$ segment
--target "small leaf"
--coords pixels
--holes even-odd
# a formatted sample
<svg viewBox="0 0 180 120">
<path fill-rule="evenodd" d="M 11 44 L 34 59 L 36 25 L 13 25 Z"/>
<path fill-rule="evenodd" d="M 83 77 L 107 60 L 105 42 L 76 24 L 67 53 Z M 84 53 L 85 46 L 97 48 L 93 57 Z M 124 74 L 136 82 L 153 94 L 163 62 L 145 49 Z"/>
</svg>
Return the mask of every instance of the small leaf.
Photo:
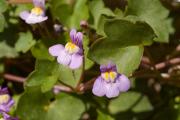
<svg viewBox="0 0 180 120">
<path fill-rule="evenodd" d="M 0 0 L 0 13 L 2 13 L 6 11 L 8 7 L 7 2 L 6 0 Z"/>
<path fill-rule="evenodd" d="M 133 92 L 128 92 L 126 93 L 122 93 L 118 98 L 111 101 L 109 105 L 109 109 L 111 113 L 115 114 L 117 113 L 126 111 L 131 110 L 135 112 L 144 112 L 151 111 L 153 108 L 147 97 L 140 94 L 141 93 Z"/>
<path fill-rule="evenodd" d="M 1 33 L 4 29 L 6 23 L 5 20 L 4 16 L 0 13 L 0 31 Z"/>
<path fill-rule="evenodd" d="M 114 120 L 114 118 L 113 118 L 107 114 L 104 113 L 98 110 L 98 116 L 97 120 Z"/>
<path fill-rule="evenodd" d="M 48 48 L 42 43 L 44 42 L 38 41 L 31 49 L 32 54 L 36 59 L 43 60 L 53 60 L 53 57 L 49 55 Z"/>
<path fill-rule="evenodd" d="M 78 82 L 80 79 L 82 71 L 82 68 L 76 69 L 77 70 L 72 70 L 66 66 L 60 64 L 59 67 L 59 80 L 68 85 L 72 86 L 73 87 L 77 87 L 75 86 L 79 83 Z"/>
<path fill-rule="evenodd" d="M 28 87 L 41 86 L 41 90 L 44 92 L 46 92 L 52 89 L 52 88 L 58 79 L 59 75 L 59 66 L 56 62 L 52 62 L 45 60 L 37 60 L 36 63 L 35 70 L 29 75 L 27 80 L 25 84 L 27 88 Z"/>
<path fill-rule="evenodd" d="M 5 57 L 9 58 L 13 58 L 17 56 L 18 56 L 18 54 L 15 49 L 11 47 L 4 42 L 0 42 L 0 58 Z"/>
<path fill-rule="evenodd" d="M 104 36 L 105 35 L 104 31 L 103 27 L 104 29 L 104 25 L 106 18 L 105 16 L 113 17 L 115 16 L 113 12 L 108 8 L 106 8 L 103 2 L 104 1 L 98 0 L 93 0 L 95 1 L 91 1 L 89 4 L 89 8 L 92 15 L 94 19 L 94 22 L 93 27 L 96 29 L 97 33 Z"/>
<path fill-rule="evenodd" d="M 62 94 L 59 94 L 54 102 L 50 105 L 46 120 L 79 120 L 82 114 L 85 110 L 85 107 L 82 101 L 79 99 L 75 97 L 68 95 L 64 93 L 60 93 Z"/>
<path fill-rule="evenodd" d="M 26 53 L 29 49 L 30 51 L 30 49 L 36 42 L 37 41 L 33 40 L 33 37 L 31 33 L 29 32 L 25 33 L 21 33 L 19 34 L 19 38 L 15 45 L 15 49 L 19 52 L 21 52 Z"/>
</svg>

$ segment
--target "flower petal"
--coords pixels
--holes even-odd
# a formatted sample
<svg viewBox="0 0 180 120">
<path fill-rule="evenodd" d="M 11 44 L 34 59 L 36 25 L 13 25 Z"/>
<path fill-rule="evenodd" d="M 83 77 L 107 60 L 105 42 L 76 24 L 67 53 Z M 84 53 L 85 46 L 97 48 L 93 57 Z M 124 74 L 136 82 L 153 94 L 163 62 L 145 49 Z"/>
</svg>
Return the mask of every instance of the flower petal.
<svg viewBox="0 0 180 120">
<path fill-rule="evenodd" d="M 73 54 L 71 60 L 71 64 L 70 62 L 69 66 L 71 69 L 75 69 L 79 68 L 82 64 L 83 60 L 83 56 L 82 56 L 78 54 Z"/>
<path fill-rule="evenodd" d="M 72 29 L 70 32 L 70 37 L 73 42 L 75 42 L 76 38 L 76 29 Z"/>
<path fill-rule="evenodd" d="M 28 11 L 24 11 L 20 13 L 20 18 L 24 20 L 26 20 L 30 14 Z"/>
<path fill-rule="evenodd" d="M 79 31 L 76 35 L 76 44 L 81 47 L 82 46 L 83 34 L 80 32 Z"/>
<path fill-rule="evenodd" d="M 69 64 L 71 60 L 71 55 L 69 54 L 64 50 L 60 52 L 57 59 L 58 63 L 65 65 L 69 65 Z"/>
<path fill-rule="evenodd" d="M 33 14 L 30 14 L 26 20 L 26 23 L 30 24 L 34 24 L 42 22 L 48 19 L 48 17 L 46 16 L 37 16 Z"/>
<path fill-rule="evenodd" d="M 116 80 L 117 84 L 118 82 L 118 87 L 120 91 L 125 92 L 130 88 L 130 81 L 125 75 L 121 74 Z"/>
<path fill-rule="evenodd" d="M 105 82 L 100 75 L 95 81 L 93 87 L 92 91 L 94 95 L 99 96 L 104 96 L 106 91 L 105 86 Z"/>
<path fill-rule="evenodd" d="M 33 2 L 34 6 L 43 8 L 44 10 L 45 6 L 45 0 L 33 0 Z"/>
<path fill-rule="evenodd" d="M 106 85 L 106 96 L 109 98 L 117 97 L 119 95 L 119 91 L 120 92 L 116 83 L 106 83 L 105 87 Z"/>
<path fill-rule="evenodd" d="M 58 44 L 51 46 L 49 49 L 49 53 L 53 56 L 57 56 L 61 53 L 60 52 L 64 50 L 64 46 L 60 44 Z"/>
</svg>

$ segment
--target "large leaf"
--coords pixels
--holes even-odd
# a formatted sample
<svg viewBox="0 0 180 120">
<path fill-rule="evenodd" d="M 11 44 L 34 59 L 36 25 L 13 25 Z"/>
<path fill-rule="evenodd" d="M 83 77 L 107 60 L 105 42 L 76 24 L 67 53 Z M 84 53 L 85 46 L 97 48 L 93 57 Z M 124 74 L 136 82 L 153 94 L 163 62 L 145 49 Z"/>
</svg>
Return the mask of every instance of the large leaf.
<svg viewBox="0 0 180 120">
<path fill-rule="evenodd" d="M 19 52 L 21 52 L 26 53 L 29 49 L 30 51 L 30 49 L 36 42 L 33 38 L 32 34 L 30 33 L 32 32 L 27 32 L 25 33 L 21 33 L 19 34 L 19 38 L 15 45 L 15 49 Z"/>
<path fill-rule="evenodd" d="M 112 21 L 107 21 L 104 27 L 105 32 L 107 36 L 107 39 L 103 42 L 107 44 L 113 44 L 115 48 L 116 46 L 118 47 L 134 45 L 146 44 L 144 45 L 151 43 L 151 42 L 155 36 L 154 32 L 150 26 L 147 23 L 136 20 L 133 20 L 132 21 L 132 17 L 127 19 L 131 19 L 131 20 L 118 19 L 110 20 Z M 135 17 L 133 17 L 133 19 L 135 19 Z"/>
<path fill-rule="evenodd" d="M 85 111 L 85 107 L 83 103 L 80 99 L 74 97 L 66 94 L 64 93 L 62 93 L 58 95 L 55 101 L 55 102 L 50 105 L 46 120 L 79 120 L 82 114 Z"/>
<path fill-rule="evenodd" d="M 28 87 L 39 86 L 41 86 L 41 90 L 44 92 L 48 91 L 48 90 L 52 89 L 52 88 L 58 79 L 59 75 L 59 66 L 56 62 L 52 62 L 45 60 L 37 60 L 36 64 L 35 69 L 29 76 L 27 80 L 25 85 Z"/>
<path fill-rule="evenodd" d="M 111 101 L 109 105 L 109 109 L 111 113 L 115 114 L 121 112 L 128 111 L 126 110 L 131 110 L 138 113 L 139 112 L 144 112 L 151 111 L 153 108 L 147 97 L 136 92 L 129 92 L 121 94 L 118 98 Z"/>
<path fill-rule="evenodd" d="M 4 57 L 13 58 L 17 56 L 18 56 L 18 54 L 14 48 L 8 45 L 4 42 L 0 42 L 0 58 Z"/>
<path fill-rule="evenodd" d="M 162 5 L 160 2 L 160 0 L 139 0 L 138 2 L 134 0 L 128 0 L 128 5 L 126 15 L 133 15 L 137 16 L 142 19 L 142 20 L 147 22 L 153 29 L 157 35 L 158 36 L 155 40 L 155 41 L 164 42 L 168 42 L 169 38 L 169 34 L 172 30 L 171 22 L 168 18 L 169 11 L 164 7 Z"/>
<path fill-rule="evenodd" d="M 105 45 L 98 43 L 97 42 L 96 46 L 93 46 L 90 51 L 89 53 L 89 57 L 100 64 L 104 64 L 110 61 L 115 62 L 117 66 L 120 73 L 123 73 L 127 75 L 131 74 L 135 69 L 137 69 L 140 63 L 141 58 L 143 54 L 143 47 L 141 46 L 133 46 L 121 48 L 114 48 L 114 46 L 109 44 Z"/>
<path fill-rule="evenodd" d="M 80 21 L 83 20 L 87 20 L 89 16 L 89 13 L 87 3 L 86 5 L 87 0 L 77 0 L 76 4 L 75 5 L 71 19 L 71 25 L 69 25 L 73 28 L 80 28 Z"/>
<path fill-rule="evenodd" d="M 43 120 L 47 117 L 45 115 L 47 114 L 47 110 L 46 110 L 48 106 L 49 103 L 46 95 L 41 93 L 40 94 L 40 90 L 36 88 L 31 88 L 31 90 L 26 91 L 20 98 L 18 103 L 18 107 L 17 108 L 16 113 L 21 120 Z"/>
</svg>

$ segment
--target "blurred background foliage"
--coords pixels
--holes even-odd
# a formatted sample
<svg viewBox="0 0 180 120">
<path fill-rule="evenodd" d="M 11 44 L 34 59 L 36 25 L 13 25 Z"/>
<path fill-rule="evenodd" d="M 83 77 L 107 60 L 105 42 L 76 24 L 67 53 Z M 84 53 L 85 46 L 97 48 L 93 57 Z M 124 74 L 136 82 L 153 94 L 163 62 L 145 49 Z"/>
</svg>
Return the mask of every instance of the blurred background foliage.
<svg viewBox="0 0 180 120">
<path fill-rule="evenodd" d="M 0 80 L 1 86 L 8 86 L 14 99 L 17 101 L 12 113 L 22 120 L 180 120 L 180 26 L 180 0 L 98 0 L 46 0 L 46 13 L 48 17 L 47 21 L 39 24 L 31 25 L 27 24 L 19 18 L 19 13 L 24 10 L 30 10 L 33 6 L 31 0 L 0 0 Z M 94 79 L 100 74 L 98 64 L 106 63 L 109 59 L 117 64 L 118 72 L 125 74 L 131 79 L 132 86 L 130 91 L 121 94 L 118 98 L 110 99 L 103 97 L 97 97 L 92 94 L 91 90 Z M 85 69 L 80 69 L 73 71 L 57 63 L 55 59 L 48 54 L 48 46 L 59 43 L 63 44 L 70 39 L 68 33 L 71 28 L 75 28 L 84 33 L 84 39 L 83 43 L 85 51 Z M 54 87 L 63 87 L 62 91 L 57 94 L 52 93 Z M 55 27 L 55 24 L 59 26 L 58 31 Z M 83 20 L 86 24 L 79 24 Z"/>
</svg>

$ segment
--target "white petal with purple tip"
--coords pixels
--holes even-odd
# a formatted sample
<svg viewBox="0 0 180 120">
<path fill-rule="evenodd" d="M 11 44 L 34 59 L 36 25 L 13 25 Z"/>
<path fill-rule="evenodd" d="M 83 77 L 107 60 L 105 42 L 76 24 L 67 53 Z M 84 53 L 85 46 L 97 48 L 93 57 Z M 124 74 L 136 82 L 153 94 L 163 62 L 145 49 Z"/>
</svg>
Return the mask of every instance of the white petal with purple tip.
<svg viewBox="0 0 180 120">
<path fill-rule="evenodd" d="M 105 81 L 100 77 L 99 77 L 95 80 L 92 91 L 94 95 L 99 96 L 104 96 L 106 91 L 105 87 L 104 83 L 105 85 Z"/>
<path fill-rule="evenodd" d="M 33 14 L 31 14 L 27 17 L 26 22 L 26 23 L 30 24 L 34 24 L 42 22 L 48 19 L 48 17 L 46 16 L 37 16 Z"/>
<path fill-rule="evenodd" d="M 60 52 L 64 50 L 64 46 L 60 44 L 58 44 L 51 46 L 49 49 L 49 53 L 53 56 L 57 56 L 61 53 Z"/>
<path fill-rule="evenodd" d="M 62 50 L 58 56 L 58 57 L 57 59 L 58 63 L 65 65 L 69 65 L 71 61 L 71 55 L 69 54 L 64 50 Z"/>
<path fill-rule="evenodd" d="M 30 13 L 28 11 L 24 11 L 20 13 L 20 18 L 24 20 L 25 20 L 29 17 Z"/>
<path fill-rule="evenodd" d="M 83 56 L 82 56 L 78 54 L 73 54 L 71 60 L 71 64 L 70 62 L 69 66 L 71 69 L 75 69 L 79 68 L 82 64 L 83 60 Z"/>
<path fill-rule="evenodd" d="M 130 81 L 125 75 L 121 74 L 119 77 L 119 79 L 118 77 L 116 81 L 118 85 L 120 91 L 125 92 L 130 88 Z"/>
</svg>

